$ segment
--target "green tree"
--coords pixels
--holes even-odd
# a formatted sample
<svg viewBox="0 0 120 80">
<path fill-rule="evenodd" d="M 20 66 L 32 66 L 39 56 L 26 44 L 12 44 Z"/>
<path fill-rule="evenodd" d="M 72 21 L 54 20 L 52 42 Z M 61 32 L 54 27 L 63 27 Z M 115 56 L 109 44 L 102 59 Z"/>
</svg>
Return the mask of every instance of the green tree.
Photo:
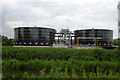
<svg viewBox="0 0 120 80">
<path fill-rule="evenodd" d="M 2 36 L 2 41 L 1 41 L 3 46 L 12 46 L 14 42 L 14 39 L 8 39 L 8 37 L 4 36 Z"/>
<path fill-rule="evenodd" d="M 112 43 L 114 45 L 118 45 L 120 43 L 120 39 L 114 39 Z"/>
</svg>

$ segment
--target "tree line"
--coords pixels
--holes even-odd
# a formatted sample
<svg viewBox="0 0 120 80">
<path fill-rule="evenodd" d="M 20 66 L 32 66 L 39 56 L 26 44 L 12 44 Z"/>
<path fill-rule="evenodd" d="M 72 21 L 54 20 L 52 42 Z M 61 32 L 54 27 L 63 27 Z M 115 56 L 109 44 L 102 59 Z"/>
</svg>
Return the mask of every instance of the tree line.
<svg viewBox="0 0 120 80">
<path fill-rule="evenodd" d="M 114 45 L 119 45 L 120 41 L 120 39 L 114 39 L 112 43 Z"/>
<path fill-rule="evenodd" d="M 2 44 L 2 46 L 12 46 L 14 42 L 14 39 L 10 38 L 10 39 L 6 36 L 4 36 L 0 35 L 0 44 Z"/>
</svg>

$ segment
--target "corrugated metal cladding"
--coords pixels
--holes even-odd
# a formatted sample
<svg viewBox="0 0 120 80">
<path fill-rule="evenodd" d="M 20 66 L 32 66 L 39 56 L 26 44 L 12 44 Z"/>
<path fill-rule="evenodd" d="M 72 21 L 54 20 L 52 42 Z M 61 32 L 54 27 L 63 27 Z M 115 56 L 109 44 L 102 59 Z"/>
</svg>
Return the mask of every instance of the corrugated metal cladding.
<svg viewBox="0 0 120 80">
<path fill-rule="evenodd" d="M 19 28 L 14 28 L 14 35 L 15 41 L 15 45 L 30 46 L 50 46 L 52 43 L 53 45 L 53 43 L 55 40 L 55 36 L 56 30 L 51 28 L 36 27 L 17 27 Z"/>
<path fill-rule="evenodd" d="M 98 39 L 98 44 L 99 46 L 104 45 L 111 45 L 113 40 L 113 30 L 101 29 L 87 29 L 83 30 L 78 30 L 74 31 L 75 37 L 75 45 L 76 43 L 77 38 L 79 38 L 79 44 L 84 44 L 89 45 L 87 44 L 92 45 L 94 44 L 95 46 L 95 39 Z"/>
</svg>

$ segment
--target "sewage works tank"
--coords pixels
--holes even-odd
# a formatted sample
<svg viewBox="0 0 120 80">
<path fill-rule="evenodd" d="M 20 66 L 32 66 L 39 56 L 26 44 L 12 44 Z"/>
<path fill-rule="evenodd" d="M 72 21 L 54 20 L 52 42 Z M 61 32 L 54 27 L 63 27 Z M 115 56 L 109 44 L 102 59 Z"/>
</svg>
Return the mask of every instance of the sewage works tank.
<svg viewBox="0 0 120 80">
<path fill-rule="evenodd" d="M 16 27 L 18 28 L 14 28 L 14 37 L 15 41 L 14 45 L 21 46 L 49 46 L 53 44 L 55 40 L 55 36 L 56 30 L 51 28 L 37 27 Z"/>
<path fill-rule="evenodd" d="M 98 46 L 112 45 L 113 37 L 113 30 L 103 29 L 86 29 L 82 30 L 78 30 L 74 31 L 75 39 L 75 45 L 79 37 L 79 44 L 84 45 L 95 45 L 95 41 L 97 38 L 98 42 Z"/>
</svg>

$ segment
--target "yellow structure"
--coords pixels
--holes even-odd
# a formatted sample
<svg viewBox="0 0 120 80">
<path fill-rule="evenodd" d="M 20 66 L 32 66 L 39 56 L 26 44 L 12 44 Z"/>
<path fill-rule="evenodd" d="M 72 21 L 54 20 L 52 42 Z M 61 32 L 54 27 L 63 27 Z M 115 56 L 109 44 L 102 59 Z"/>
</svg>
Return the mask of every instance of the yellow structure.
<svg viewBox="0 0 120 80">
<path fill-rule="evenodd" d="M 79 38 L 77 38 L 77 47 L 79 47 Z"/>
<path fill-rule="evenodd" d="M 99 38 L 95 39 L 95 48 L 98 48 L 98 39 Z"/>
</svg>

